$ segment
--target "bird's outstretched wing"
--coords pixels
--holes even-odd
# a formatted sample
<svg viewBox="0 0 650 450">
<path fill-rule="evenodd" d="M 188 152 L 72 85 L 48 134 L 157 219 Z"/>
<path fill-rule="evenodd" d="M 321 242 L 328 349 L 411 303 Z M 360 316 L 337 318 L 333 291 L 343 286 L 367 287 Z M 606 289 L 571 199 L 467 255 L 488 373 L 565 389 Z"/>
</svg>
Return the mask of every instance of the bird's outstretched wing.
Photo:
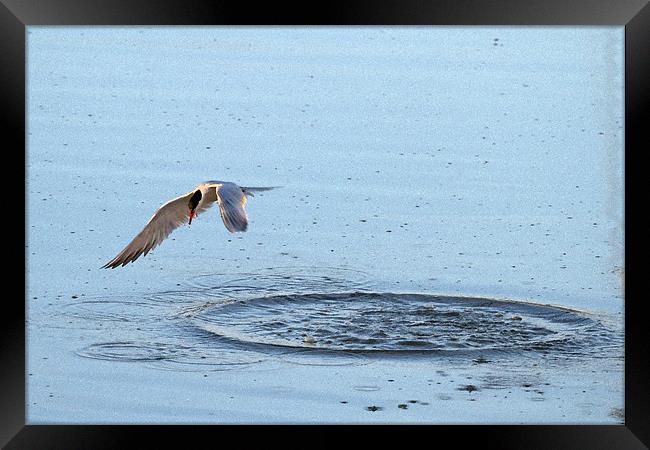
<svg viewBox="0 0 650 450">
<path fill-rule="evenodd" d="M 114 258 L 101 268 L 114 268 L 125 265 L 136 260 L 143 254 L 145 255 L 157 246 L 170 235 L 172 231 L 188 221 L 189 217 L 188 201 L 195 191 L 191 191 L 164 204 L 157 210 L 139 234 Z M 197 214 L 208 208 L 213 202 L 203 200 L 195 212 Z"/>
<path fill-rule="evenodd" d="M 216 191 L 217 199 L 220 209 L 220 213 L 225 226 L 230 233 L 247 231 L 248 221 L 247 214 L 245 210 L 247 199 L 243 189 L 232 183 L 223 183 L 217 187 Z"/>
</svg>

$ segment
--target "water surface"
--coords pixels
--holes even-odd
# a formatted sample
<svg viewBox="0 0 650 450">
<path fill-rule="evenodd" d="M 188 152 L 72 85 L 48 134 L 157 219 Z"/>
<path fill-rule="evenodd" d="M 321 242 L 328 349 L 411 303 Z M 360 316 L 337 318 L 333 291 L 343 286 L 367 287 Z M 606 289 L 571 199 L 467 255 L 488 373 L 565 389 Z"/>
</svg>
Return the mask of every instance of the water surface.
<svg viewBox="0 0 650 450">
<path fill-rule="evenodd" d="M 623 404 L 623 27 L 29 27 L 27 31 L 27 211 L 28 419 L 30 423 L 352 423 L 365 422 L 470 423 L 620 423 Z M 180 229 L 145 258 L 117 270 L 99 270 L 138 232 L 158 206 L 208 178 L 284 188 L 258 194 L 248 202 L 250 226 L 247 234 L 228 235 L 215 209 Z"/>
</svg>

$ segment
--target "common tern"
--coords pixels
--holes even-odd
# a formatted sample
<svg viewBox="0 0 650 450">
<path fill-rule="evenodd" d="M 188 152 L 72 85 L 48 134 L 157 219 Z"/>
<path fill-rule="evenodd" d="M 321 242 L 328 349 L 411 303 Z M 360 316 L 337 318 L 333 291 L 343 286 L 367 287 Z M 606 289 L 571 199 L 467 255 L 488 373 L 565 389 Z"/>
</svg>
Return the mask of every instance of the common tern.
<svg viewBox="0 0 650 450">
<path fill-rule="evenodd" d="M 200 184 L 191 191 L 169 201 L 159 207 L 142 230 L 119 254 L 101 268 L 114 268 L 125 265 L 136 260 L 142 255 L 146 255 L 170 235 L 172 231 L 187 221 L 190 225 L 192 220 L 213 205 L 216 200 L 219 206 L 221 217 L 226 228 L 230 232 L 246 232 L 248 225 L 248 218 L 245 208 L 247 201 L 247 196 L 254 196 L 254 192 L 271 190 L 277 187 L 241 187 L 232 182 L 214 181 L 207 181 Z"/>
</svg>

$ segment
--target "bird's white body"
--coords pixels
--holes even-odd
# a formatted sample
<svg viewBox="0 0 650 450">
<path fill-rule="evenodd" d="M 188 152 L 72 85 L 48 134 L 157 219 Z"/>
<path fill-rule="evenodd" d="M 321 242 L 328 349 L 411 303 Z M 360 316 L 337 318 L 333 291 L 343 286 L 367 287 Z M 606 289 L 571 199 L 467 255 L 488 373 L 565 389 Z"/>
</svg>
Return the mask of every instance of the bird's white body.
<svg viewBox="0 0 650 450">
<path fill-rule="evenodd" d="M 216 202 L 219 204 L 220 213 L 225 226 L 230 233 L 246 231 L 248 226 L 248 218 L 245 208 L 247 201 L 247 196 L 253 196 L 253 192 L 274 189 L 273 187 L 241 187 L 232 182 L 214 181 L 207 181 L 200 184 L 193 190 L 163 204 L 154 214 L 142 230 L 118 255 L 106 264 L 102 268 L 113 268 L 125 265 L 138 259 L 141 255 L 145 255 L 157 246 L 171 234 L 171 232 L 187 221 L 191 222 L 192 218 L 197 216 L 206 210 Z"/>
</svg>

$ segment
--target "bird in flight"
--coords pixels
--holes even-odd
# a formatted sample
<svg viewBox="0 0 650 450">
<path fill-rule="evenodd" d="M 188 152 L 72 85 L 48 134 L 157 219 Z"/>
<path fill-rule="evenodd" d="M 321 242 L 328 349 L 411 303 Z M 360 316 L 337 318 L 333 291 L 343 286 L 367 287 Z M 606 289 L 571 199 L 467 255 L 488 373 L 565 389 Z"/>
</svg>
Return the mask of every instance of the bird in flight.
<svg viewBox="0 0 650 450">
<path fill-rule="evenodd" d="M 142 255 L 146 255 L 170 235 L 172 231 L 187 221 L 190 225 L 192 220 L 211 206 L 216 201 L 219 205 L 221 217 L 227 230 L 232 233 L 237 232 L 246 232 L 248 225 L 248 219 L 245 207 L 247 200 L 247 196 L 254 196 L 254 192 L 271 190 L 276 187 L 241 187 L 232 182 L 214 181 L 208 181 L 200 184 L 193 190 L 163 204 L 154 214 L 139 234 L 116 256 L 101 268 L 114 268 L 125 265 L 136 260 Z"/>
</svg>

